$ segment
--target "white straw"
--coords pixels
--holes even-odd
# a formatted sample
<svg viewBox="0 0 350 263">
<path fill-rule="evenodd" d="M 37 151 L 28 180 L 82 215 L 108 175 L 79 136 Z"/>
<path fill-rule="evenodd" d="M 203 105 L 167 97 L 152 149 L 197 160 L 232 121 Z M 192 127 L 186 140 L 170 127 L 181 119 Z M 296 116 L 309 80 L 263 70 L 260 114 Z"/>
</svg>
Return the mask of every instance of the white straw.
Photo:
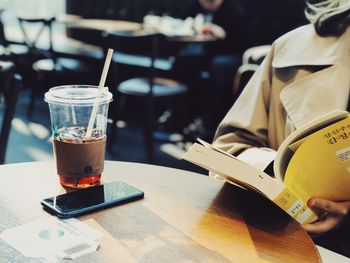
<svg viewBox="0 0 350 263">
<path fill-rule="evenodd" d="M 87 129 L 86 135 L 85 136 L 85 140 L 87 140 L 91 138 L 93 126 L 95 121 L 96 116 L 99 104 L 99 99 L 101 96 L 106 79 L 109 67 L 112 57 L 113 53 L 113 49 L 108 49 L 108 52 L 105 61 L 103 69 L 98 88 L 98 93 L 95 100 Z"/>
</svg>

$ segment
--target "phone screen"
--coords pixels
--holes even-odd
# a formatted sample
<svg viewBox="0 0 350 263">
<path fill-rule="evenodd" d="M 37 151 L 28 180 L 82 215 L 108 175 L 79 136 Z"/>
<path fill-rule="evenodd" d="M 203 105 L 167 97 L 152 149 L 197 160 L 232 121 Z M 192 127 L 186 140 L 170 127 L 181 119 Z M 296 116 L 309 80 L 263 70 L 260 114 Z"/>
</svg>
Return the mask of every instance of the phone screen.
<svg viewBox="0 0 350 263">
<path fill-rule="evenodd" d="M 106 207 L 119 204 L 138 199 L 143 197 L 144 193 L 140 190 L 123 182 L 114 182 L 81 190 L 56 196 L 42 200 L 41 204 L 60 217 L 70 217 L 97 210 Z"/>
</svg>

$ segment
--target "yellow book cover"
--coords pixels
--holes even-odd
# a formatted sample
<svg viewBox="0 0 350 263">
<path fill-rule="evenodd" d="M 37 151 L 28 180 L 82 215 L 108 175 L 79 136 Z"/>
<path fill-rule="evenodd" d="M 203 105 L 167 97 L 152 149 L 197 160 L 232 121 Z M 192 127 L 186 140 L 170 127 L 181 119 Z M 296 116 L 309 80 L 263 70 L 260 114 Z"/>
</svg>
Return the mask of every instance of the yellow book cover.
<svg viewBox="0 0 350 263">
<path fill-rule="evenodd" d="M 288 164 L 284 178 L 284 184 L 294 192 L 303 202 L 307 202 L 311 196 L 317 196 L 336 201 L 346 200 L 350 200 L 350 116 L 322 129 L 305 138 L 298 148 L 294 149 L 296 150 Z"/>
<path fill-rule="evenodd" d="M 227 181 L 260 193 L 272 201 L 300 223 L 308 223 L 317 219 L 316 215 L 307 207 L 307 201 L 314 196 L 323 197 L 332 200 L 350 200 L 350 150 L 350 116 L 348 112 L 336 110 L 326 114 L 302 127 L 286 138 L 277 151 L 274 164 L 275 178 L 243 161 L 222 151 L 199 139 L 201 144 L 196 143 L 183 155 L 184 159 L 200 166 L 224 177 Z"/>
</svg>

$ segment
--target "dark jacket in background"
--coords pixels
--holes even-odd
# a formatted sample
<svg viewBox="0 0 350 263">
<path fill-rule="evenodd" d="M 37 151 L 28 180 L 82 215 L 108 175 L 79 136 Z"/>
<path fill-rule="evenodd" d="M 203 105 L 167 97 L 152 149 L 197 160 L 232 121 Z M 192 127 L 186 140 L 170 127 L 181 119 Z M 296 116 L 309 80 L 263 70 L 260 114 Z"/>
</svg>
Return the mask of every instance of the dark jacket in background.
<svg viewBox="0 0 350 263">
<path fill-rule="evenodd" d="M 225 30 L 226 34 L 226 38 L 222 41 L 215 43 L 208 48 L 209 51 L 219 54 L 233 54 L 242 53 L 246 47 L 245 35 L 247 30 L 247 25 L 245 11 L 243 5 L 237 0 L 224 0 L 223 4 L 219 8 L 219 9 L 211 14 L 213 18 L 212 23 L 221 26 Z M 203 9 L 200 5 L 198 1 L 194 1 L 189 4 L 183 12 L 181 16 L 182 20 L 188 17 L 194 17 L 198 14 L 210 14 L 209 12 Z"/>
</svg>

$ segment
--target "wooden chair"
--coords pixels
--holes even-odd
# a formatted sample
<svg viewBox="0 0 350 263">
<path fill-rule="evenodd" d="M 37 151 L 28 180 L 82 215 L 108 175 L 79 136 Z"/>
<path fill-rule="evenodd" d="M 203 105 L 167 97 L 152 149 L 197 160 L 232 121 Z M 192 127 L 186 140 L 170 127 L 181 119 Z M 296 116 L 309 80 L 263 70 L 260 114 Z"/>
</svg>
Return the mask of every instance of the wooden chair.
<svg viewBox="0 0 350 263">
<path fill-rule="evenodd" d="M 242 59 L 242 65 L 238 69 L 234 78 L 233 89 L 233 94 L 237 99 L 240 94 L 245 86 L 256 71 L 263 60 L 271 48 L 271 45 L 261 45 L 263 46 L 258 46 L 247 49 L 243 54 Z"/>
<path fill-rule="evenodd" d="M 24 38 L 26 44 L 29 50 L 27 57 L 28 57 L 28 63 L 34 72 L 35 78 L 33 81 L 35 83 L 29 83 L 32 89 L 31 97 L 28 112 L 28 117 L 30 118 L 34 109 L 36 97 L 41 92 L 46 90 L 50 86 L 68 84 L 72 82 L 76 83 L 83 82 L 85 76 L 89 74 L 90 69 L 86 63 L 67 54 L 58 54 L 54 51 L 53 42 L 53 29 L 52 27 L 56 17 L 44 17 L 40 18 L 24 17 L 19 16 L 18 19 Z M 44 49 L 38 45 L 40 38 L 45 30 L 48 32 L 48 48 Z M 28 32 L 28 27 L 36 24 L 39 28 L 36 35 L 33 37 Z"/>
<path fill-rule="evenodd" d="M 0 93 L 5 106 L 4 109 L 0 134 L 0 164 L 3 164 L 5 160 L 6 150 L 7 148 L 9 135 L 11 127 L 11 123 L 14 116 L 17 100 L 18 94 L 22 83 L 20 75 L 15 74 L 14 65 L 12 62 L 8 62 L 0 61 Z"/>
<path fill-rule="evenodd" d="M 16 60 L 15 59 L 20 56 L 23 57 L 27 52 L 28 54 L 28 48 L 24 45 L 25 44 L 20 42 L 10 41 L 8 40 L 5 33 L 5 29 L 6 23 L 5 25 L 4 13 L 7 11 L 4 9 L 0 9 L 0 57 L 1 61 L 8 60 L 14 61 L 17 65 L 18 64 Z"/>
<path fill-rule="evenodd" d="M 237 70 L 234 80 L 233 87 L 233 93 L 236 99 L 238 97 L 243 90 L 243 89 L 253 75 L 256 71 L 258 69 L 259 65 L 255 64 L 242 64 Z"/>
<path fill-rule="evenodd" d="M 138 54 L 148 58 L 149 62 L 149 66 L 145 70 L 144 76 L 131 78 L 120 82 L 115 93 L 115 107 L 112 113 L 112 126 L 109 138 L 109 149 L 114 141 L 117 126 L 116 125 L 117 120 L 119 119 L 125 105 L 125 101 L 126 97 L 135 97 L 142 98 L 145 104 L 145 108 L 135 108 L 139 113 L 143 115 L 144 125 L 144 139 L 148 161 L 153 164 L 154 158 L 154 142 L 153 133 L 155 129 L 155 103 L 159 101 L 165 102 L 169 105 L 176 102 L 177 98 L 185 95 L 188 89 L 187 86 L 171 79 L 157 77 L 157 73 L 155 67 L 155 62 L 158 57 L 158 48 L 164 36 L 160 34 L 150 34 L 138 32 L 128 33 L 108 32 L 106 35 L 106 42 L 108 46 L 116 50 L 116 57 L 121 52 L 131 54 Z M 114 76 L 120 76 L 120 71 L 118 71 L 118 66 L 115 62 L 113 65 L 114 72 Z"/>
<path fill-rule="evenodd" d="M 248 49 L 243 53 L 242 60 L 242 64 L 257 64 L 257 65 L 261 64 L 261 63 L 267 54 L 270 50 L 271 49 L 271 45 L 260 45 L 262 46 L 258 46 L 252 47 Z"/>
</svg>

